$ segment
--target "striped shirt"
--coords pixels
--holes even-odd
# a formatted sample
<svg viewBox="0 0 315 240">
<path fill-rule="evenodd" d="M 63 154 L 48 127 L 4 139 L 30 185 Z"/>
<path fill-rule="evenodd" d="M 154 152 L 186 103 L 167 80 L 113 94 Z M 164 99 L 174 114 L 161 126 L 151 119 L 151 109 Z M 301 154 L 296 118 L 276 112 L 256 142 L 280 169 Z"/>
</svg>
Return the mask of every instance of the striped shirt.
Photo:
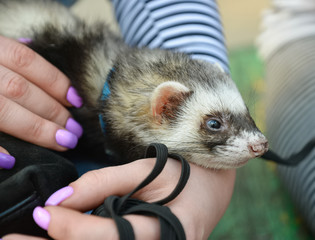
<svg viewBox="0 0 315 240">
<path fill-rule="evenodd" d="M 263 14 L 262 31 L 258 39 L 259 51 L 265 61 L 266 83 L 266 124 L 270 142 L 276 152 L 281 156 L 287 157 L 301 150 L 304 146 L 312 141 L 315 137 L 315 72 L 314 68 L 315 62 L 315 0 L 273 0 L 270 9 Z M 294 167 L 278 166 L 278 172 L 286 187 L 311 231 L 315 236 L 315 147 L 298 166 Z M 295 124 L 298 122 L 304 124 Z"/>
<path fill-rule="evenodd" d="M 225 71 L 229 74 L 229 65 L 222 27 L 217 5 L 215 0 L 112 0 L 117 20 L 120 26 L 121 32 L 126 43 L 132 46 L 155 48 L 161 48 L 188 53 L 193 58 L 205 60 L 212 63 L 219 63 Z"/>
</svg>

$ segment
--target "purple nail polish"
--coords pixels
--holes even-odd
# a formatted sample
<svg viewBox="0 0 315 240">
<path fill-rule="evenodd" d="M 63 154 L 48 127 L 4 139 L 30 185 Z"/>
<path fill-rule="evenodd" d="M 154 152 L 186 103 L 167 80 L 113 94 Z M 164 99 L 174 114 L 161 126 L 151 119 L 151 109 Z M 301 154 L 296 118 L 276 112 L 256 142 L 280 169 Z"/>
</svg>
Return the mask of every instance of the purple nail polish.
<svg viewBox="0 0 315 240">
<path fill-rule="evenodd" d="M 55 206 L 59 204 L 63 201 L 69 197 L 73 194 L 73 188 L 69 186 L 67 186 L 65 187 L 60 189 L 51 195 L 45 203 L 45 206 Z"/>
<path fill-rule="evenodd" d="M 27 44 L 28 44 L 32 42 L 32 39 L 28 38 L 19 38 L 17 39 L 20 43 Z"/>
<path fill-rule="evenodd" d="M 81 125 L 72 118 L 69 118 L 67 121 L 65 128 L 69 131 L 76 135 L 79 139 L 81 137 L 83 133 L 83 129 Z"/>
<path fill-rule="evenodd" d="M 11 169 L 15 164 L 15 158 L 12 156 L 4 153 L 0 153 L 0 168 Z"/>
<path fill-rule="evenodd" d="M 69 102 L 74 106 L 78 108 L 80 108 L 82 106 L 83 102 L 82 98 L 79 96 L 75 88 L 71 86 L 68 91 L 67 93 L 67 97 L 66 97 Z"/>
<path fill-rule="evenodd" d="M 42 228 L 42 229 L 47 230 L 50 222 L 50 215 L 48 211 L 41 207 L 36 207 L 33 212 L 33 218 L 37 225 Z"/>
<path fill-rule="evenodd" d="M 66 130 L 60 129 L 56 131 L 56 142 L 60 145 L 67 148 L 73 149 L 77 145 L 78 139 L 76 135 Z"/>
</svg>

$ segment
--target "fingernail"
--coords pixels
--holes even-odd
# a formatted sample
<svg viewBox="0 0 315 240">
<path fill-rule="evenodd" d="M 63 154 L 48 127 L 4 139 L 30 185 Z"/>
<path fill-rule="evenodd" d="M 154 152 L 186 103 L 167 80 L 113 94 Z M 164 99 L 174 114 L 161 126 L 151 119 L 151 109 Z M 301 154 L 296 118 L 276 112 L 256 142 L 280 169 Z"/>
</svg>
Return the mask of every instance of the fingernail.
<svg viewBox="0 0 315 240">
<path fill-rule="evenodd" d="M 27 44 L 28 44 L 32 42 L 32 39 L 28 38 L 19 38 L 17 39 L 20 43 Z"/>
<path fill-rule="evenodd" d="M 69 197 L 73 194 L 73 188 L 69 186 L 67 186 L 65 187 L 60 189 L 51 195 L 45 203 L 45 206 L 55 206 L 59 204 L 63 201 Z"/>
<path fill-rule="evenodd" d="M 68 91 L 67 94 L 67 100 L 74 106 L 78 108 L 80 108 L 82 106 L 83 102 L 82 98 L 78 95 L 78 93 L 75 88 L 71 86 Z"/>
<path fill-rule="evenodd" d="M 78 139 L 76 135 L 68 131 L 63 129 L 58 129 L 56 133 L 56 142 L 60 145 L 67 148 L 73 149 L 77 145 Z"/>
<path fill-rule="evenodd" d="M 11 169 L 15 164 L 15 158 L 12 156 L 4 153 L 0 153 L 0 168 Z"/>
<path fill-rule="evenodd" d="M 47 230 L 50 222 L 50 215 L 48 211 L 43 208 L 38 206 L 38 207 L 35 208 L 33 212 L 33 218 L 37 225 L 42 228 L 42 229 Z"/>
<path fill-rule="evenodd" d="M 83 129 L 81 125 L 76 121 L 73 118 L 69 118 L 67 121 L 65 128 L 69 131 L 76 135 L 79 139 L 81 137 L 83 133 Z"/>
</svg>

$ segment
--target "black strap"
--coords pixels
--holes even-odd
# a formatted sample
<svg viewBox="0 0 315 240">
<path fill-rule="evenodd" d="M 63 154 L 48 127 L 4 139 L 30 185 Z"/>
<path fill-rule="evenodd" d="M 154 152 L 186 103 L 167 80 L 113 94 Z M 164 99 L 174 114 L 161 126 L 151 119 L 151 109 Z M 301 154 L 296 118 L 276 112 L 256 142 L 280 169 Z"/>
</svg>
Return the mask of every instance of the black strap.
<svg viewBox="0 0 315 240">
<path fill-rule="evenodd" d="M 104 204 L 94 210 L 92 214 L 100 216 L 112 218 L 116 223 L 121 240 L 131 240 L 135 239 L 133 228 L 129 222 L 121 216 L 128 214 L 139 214 L 149 216 L 155 216 L 159 218 L 161 229 L 161 239 L 175 239 L 182 240 L 186 239 L 184 230 L 178 218 L 173 214 L 169 208 L 163 205 L 171 201 L 177 197 L 186 185 L 190 174 L 190 167 L 187 161 L 179 155 L 175 154 L 168 154 L 168 150 L 165 145 L 157 143 L 151 143 L 147 149 L 145 156 L 146 158 L 155 157 L 157 158 L 154 168 L 151 172 L 134 190 L 122 197 L 114 196 L 110 196 L 104 200 Z M 165 166 L 168 157 L 181 161 L 182 168 L 181 175 L 177 184 L 173 191 L 165 198 L 155 202 L 149 203 L 136 199 L 131 198 L 135 193 L 153 181 L 162 171 Z"/>
<path fill-rule="evenodd" d="M 311 152 L 314 149 L 315 145 L 315 138 L 314 138 L 308 142 L 299 152 L 293 154 L 289 157 L 287 158 L 283 158 L 281 157 L 271 150 L 267 151 L 262 157 L 264 160 L 271 161 L 275 162 L 279 164 L 291 166 L 295 166 L 297 165 L 305 159 Z"/>
</svg>

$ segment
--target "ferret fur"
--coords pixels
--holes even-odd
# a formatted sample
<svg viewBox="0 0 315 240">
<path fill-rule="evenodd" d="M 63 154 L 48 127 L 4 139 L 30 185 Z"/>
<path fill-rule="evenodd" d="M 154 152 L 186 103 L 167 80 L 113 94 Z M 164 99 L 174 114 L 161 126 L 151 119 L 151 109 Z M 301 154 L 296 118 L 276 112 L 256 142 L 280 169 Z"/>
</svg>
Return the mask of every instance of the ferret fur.
<svg viewBox="0 0 315 240">
<path fill-rule="evenodd" d="M 83 125 L 87 138 L 94 144 L 104 144 L 107 151 L 114 153 L 124 162 L 130 161 L 143 157 L 145 147 L 152 142 L 164 143 L 171 152 L 180 154 L 190 161 L 206 168 L 227 169 L 243 166 L 250 158 L 262 155 L 267 149 L 267 140 L 256 126 L 248 111 L 236 86 L 229 76 L 216 66 L 207 62 L 192 59 L 185 54 L 156 49 L 136 48 L 128 47 L 119 36 L 114 35 L 104 23 L 95 23 L 92 28 L 69 12 L 69 10 L 58 3 L 46 0 L 0 0 L 0 34 L 14 39 L 29 38 L 33 40 L 28 46 L 44 57 L 68 76 L 84 101 L 85 106 L 75 115 Z M 107 79 L 111 94 L 105 101 L 100 100 L 102 89 Z M 102 133 L 98 119 L 100 113 L 106 125 L 106 134 Z M 211 119 L 220 122 L 220 129 L 209 128 L 208 124 Z M 110 77 L 107 76 L 112 68 L 114 69 Z"/>
</svg>

